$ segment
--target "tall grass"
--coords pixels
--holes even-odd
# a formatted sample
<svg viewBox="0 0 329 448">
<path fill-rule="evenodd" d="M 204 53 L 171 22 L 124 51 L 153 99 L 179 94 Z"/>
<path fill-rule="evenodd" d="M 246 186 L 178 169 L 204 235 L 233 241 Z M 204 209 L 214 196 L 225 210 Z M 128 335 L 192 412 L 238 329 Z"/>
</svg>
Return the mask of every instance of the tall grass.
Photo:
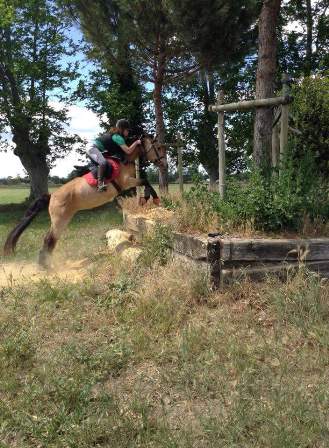
<svg viewBox="0 0 329 448">
<path fill-rule="evenodd" d="M 115 257 L 104 260 L 80 283 L 44 281 L 17 288 L 2 288 L 0 294 L 0 439 L 5 447 L 193 447 L 326 447 L 328 439 L 328 371 L 327 367 L 329 334 L 327 329 L 329 290 L 327 285 L 311 274 L 302 272 L 282 283 L 272 277 L 257 286 L 245 281 L 223 292 L 212 291 L 206 272 L 201 272 L 184 263 L 168 259 L 167 264 L 155 262 L 150 265 L 133 264 L 128 266 Z"/>
<path fill-rule="evenodd" d="M 171 233 L 162 225 L 145 243 L 143 255 L 139 261 L 128 264 L 116 256 L 96 252 L 104 247 L 103 235 L 110 225 L 117 225 L 121 218 L 111 207 L 79 215 L 58 247 L 60 254 L 77 258 L 86 254 L 92 263 L 84 279 L 73 283 L 69 279 L 52 278 L 0 288 L 0 446 L 14 448 L 57 447 L 176 447 L 291 448 L 327 447 L 329 438 L 328 418 L 329 292 L 328 283 L 302 269 L 283 283 L 272 277 L 256 285 L 245 280 L 221 292 L 212 290 L 208 274 L 181 261 L 173 260 L 167 248 Z M 45 215 L 25 234 L 17 253 L 22 259 L 35 253 L 48 223 Z M 4 213 L 2 237 L 20 214 L 19 210 Z"/>
</svg>

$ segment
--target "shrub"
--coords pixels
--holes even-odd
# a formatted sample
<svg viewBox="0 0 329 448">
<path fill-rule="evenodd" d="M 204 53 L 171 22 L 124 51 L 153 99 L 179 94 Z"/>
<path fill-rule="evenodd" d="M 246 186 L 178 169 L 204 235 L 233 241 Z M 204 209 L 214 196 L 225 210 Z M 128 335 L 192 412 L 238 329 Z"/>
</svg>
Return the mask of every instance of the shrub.
<svg viewBox="0 0 329 448">
<path fill-rule="evenodd" d="M 142 265 L 149 267 L 156 263 L 161 265 L 165 265 L 170 257 L 171 251 L 171 241 L 172 237 L 170 228 L 168 226 L 158 223 L 155 226 L 154 231 L 144 239 L 143 243 L 143 249 L 139 259 Z"/>
<path fill-rule="evenodd" d="M 281 167 L 280 174 L 274 171 L 271 175 L 263 176 L 255 167 L 251 171 L 249 177 L 245 182 L 234 179 L 228 182 L 225 200 L 221 199 L 218 193 L 208 192 L 206 185 L 199 183 L 183 196 L 177 215 L 178 224 L 182 228 L 187 227 L 202 231 L 208 231 L 215 226 L 219 230 L 225 231 L 240 228 L 252 227 L 256 230 L 269 231 L 292 230 L 299 231 L 302 227 L 306 216 L 310 222 L 325 222 L 329 217 L 329 184 L 316 174 L 314 157 L 310 152 L 306 152 L 300 161 L 292 153 L 288 154 Z M 175 208 L 171 203 L 170 208 Z"/>
<path fill-rule="evenodd" d="M 318 169 L 322 174 L 329 175 L 329 155 L 328 151 L 329 141 L 329 123 L 328 119 L 329 113 L 329 80 L 328 76 L 317 76 L 313 77 L 304 78 L 302 82 L 294 87 L 293 91 L 294 101 L 292 105 L 292 112 L 295 122 L 295 126 L 301 131 L 301 135 L 296 137 L 295 143 L 297 152 L 300 157 L 304 154 L 306 150 L 311 152 L 314 156 Z"/>
</svg>

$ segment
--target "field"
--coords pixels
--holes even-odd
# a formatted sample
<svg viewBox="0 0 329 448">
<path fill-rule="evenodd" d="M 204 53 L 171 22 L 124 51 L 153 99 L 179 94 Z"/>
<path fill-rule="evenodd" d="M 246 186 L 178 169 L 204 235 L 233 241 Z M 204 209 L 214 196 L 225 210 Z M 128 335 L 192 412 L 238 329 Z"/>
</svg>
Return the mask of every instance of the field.
<svg viewBox="0 0 329 448">
<path fill-rule="evenodd" d="M 29 194 L 29 189 L 24 186 L 6 187 L 8 186 L 0 186 L 0 204 L 8 204 L 12 203 L 17 204 L 21 203 L 27 198 Z M 169 187 L 170 193 L 175 193 L 179 191 L 179 184 L 170 184 Z M 185 184 L 183 188 L 187 191 L 190 189 L 192 184 Z M 49 188 L 50 192 L 56 189 L 58 187 L 54 186 Z M 154 185 L 155 189 L 158 190 L 158 186 Z"/>
<path fill-rule="evenodd" d="M 329 329 L 329 286 L 303 270 L 283 284 L 271 277 L 257 286 L 245 281 L 223 292 L 212 291 L 207 276 L 171 259 L 164 246 L 164 235 L 160 232 L 147 241 L 140 261 L 131 264 L 107 253 L 104 234 L 109 228 L 121 226 L 121 211 L 113 204 L 96 210 L 78 214 L 59 245 L 55 259 L 57 270 L 50 276 L 34 273 L 33 278 L 23 277 L 17 283 L 8 275 L 7 283 L 0 285 L 0 447 L 13 448 L 168 447 L 290 448 L 327 447 L 329 438 Z M 0 259 L 1 267 L 33 266 L 48 224 L 47 214 L 41 214 L 32 224 L 19 243 L 16 256 L 8 260 Z M 25 210 L 18 205 L 0 205 L 0 243 Z M 6 199 L 15 198 L 18 202 L 19 192 L 7 190 Z"/>
</svg>

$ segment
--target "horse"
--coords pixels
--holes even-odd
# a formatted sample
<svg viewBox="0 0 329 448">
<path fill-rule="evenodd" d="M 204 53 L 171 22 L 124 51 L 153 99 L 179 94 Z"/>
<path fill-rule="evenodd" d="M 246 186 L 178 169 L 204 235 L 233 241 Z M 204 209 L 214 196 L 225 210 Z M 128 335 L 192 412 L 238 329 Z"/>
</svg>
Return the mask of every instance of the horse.
<svg viewBox="0 0 329 448">
<path fill-rule="evenodd" d="M 156 140 L 149 136 L 143 136 L 141 139 L 142 144 L 137 146 L 133 153 L 126 156 L 125 161 L 120 164 L 120 173 L 118 177 L 107 185 L 107 190 L 103 192 L 98 192 L 96 187 L 89 185 L 84 177 L 77 177 L 63 185 L 54 192 L 50 194 L 46 194 L 37 199 L 26 212 L 23 218 L 13 230 L 9 233 L 4 246 L 4 255 L 7 256 L 14 253 L 19 237 L 41 210 L 48 208 L 49 213 L 51 220 L 51 226 L 44 239 L 42 248 L 39 253 L 39 257 L 38 261 L 41 268 L 47 269 L 51 269 L 51 255 L 61 235 L 66 228 L 73 217 L 78 211 L 88 209 L 93 209 L 111 201 L 123 191 L 139 186 L 151 186 L 145 177 L 137 180 L 135 176 L 135 160 L 140 157 L 153 163 L 161 170 L 166 170 L 167 166 L 166 153 L 165 145 L 160 144 Z"/>
</svg>

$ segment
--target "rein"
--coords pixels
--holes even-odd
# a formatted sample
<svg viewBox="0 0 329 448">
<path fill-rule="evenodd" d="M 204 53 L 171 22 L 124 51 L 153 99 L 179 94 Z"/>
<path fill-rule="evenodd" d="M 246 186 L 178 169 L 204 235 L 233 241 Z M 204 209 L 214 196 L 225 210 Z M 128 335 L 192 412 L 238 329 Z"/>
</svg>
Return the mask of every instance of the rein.
<svg viewBox="0 0 329 448">
<path fill-rule="evenodd" d="M 160 156 L 160 155 L 157 149 L 154 145 L 154 143 L 151 143 L 150 147 L 147 151 L 144 145 L 143 140 L 142 143 L 142 148 L 144 151 L 144 155 L 143 153 L 141 154 L 145 156 L 153 149 L 157 158 L 153 161 L 151 162 L 153 163 L 157 163 L 161 161 L 163 159 L 165 159 L 165 156 Z"/>
</svg>

